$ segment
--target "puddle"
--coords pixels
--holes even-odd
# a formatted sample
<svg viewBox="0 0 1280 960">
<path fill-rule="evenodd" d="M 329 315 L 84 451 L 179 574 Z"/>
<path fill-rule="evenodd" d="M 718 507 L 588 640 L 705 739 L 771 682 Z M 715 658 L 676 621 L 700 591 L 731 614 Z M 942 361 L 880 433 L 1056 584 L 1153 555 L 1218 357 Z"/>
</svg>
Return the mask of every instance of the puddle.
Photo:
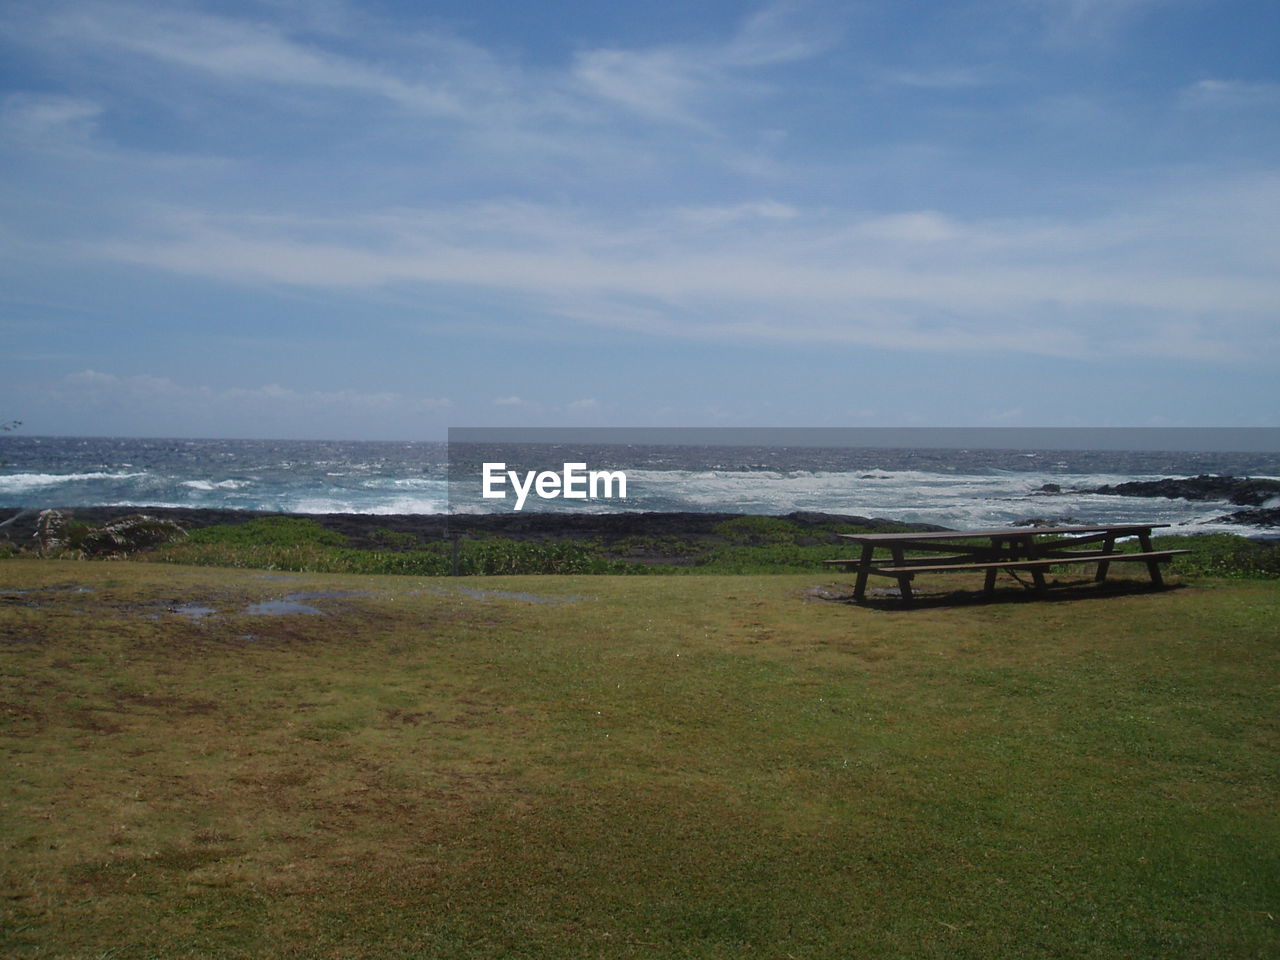
<svg viewBox="0 0 1280 960">
<path fill-rule="evenodd" d="M 857 603 L 850 588 L 845 591 L 838 591 L 825 586 L 814 586 L 806 590 L 800 597 L 806 601 L 824 601 L 848 604 L 853 604 Z M 895 587 L 870 587 L 866 588 L 866 596 L 870 598 L 901 598 L 901 591 Z"/>
<path fill-rule="evenodd" d="M 852 602 L 852 592 L 841 591 L 837 592 L 826 586 L 814 586 L 806 590 L 802 596 L 807 601 L 815 600 L 837 602 Z"/>
<path fill-rule="evenodd" d="M 188 603 L 169 607 L 169 612 L 189 617 L 193 619 L 199 619 L 217 612 L 214 608 L 192 603 Z"/>
<path fill-rule="evenodd" d="M 340 598 L 369 595 L 364 591 L 335 591 L 298 592 L 287 594 L 282 599 L 265 601 L 251 605 L 244 612 L 249 615 L 257 615 L 274 616 L 295 614 L 324 615 L 324 611 L 301 601 L 331 598 Z"/>
<path fill-rule="evenodd" d="M 323 611 L 309 605 L 289 600 L 278 600 L 274 601 L 266 601 L 251 605 L 244 612 L 249 615 L 258 615 L 273 616 L 297 614 L 323 615 Z"/>
<path fill-rule="evenodd" d="M 0 596 L 15 596 L 54 592 L 70 592 L 78 594 L 87 594 L 95 592 L 95 588 L 73 584 L 63 584 L 37 588 L 6 590 L 0 591 Z"/>
</svg>

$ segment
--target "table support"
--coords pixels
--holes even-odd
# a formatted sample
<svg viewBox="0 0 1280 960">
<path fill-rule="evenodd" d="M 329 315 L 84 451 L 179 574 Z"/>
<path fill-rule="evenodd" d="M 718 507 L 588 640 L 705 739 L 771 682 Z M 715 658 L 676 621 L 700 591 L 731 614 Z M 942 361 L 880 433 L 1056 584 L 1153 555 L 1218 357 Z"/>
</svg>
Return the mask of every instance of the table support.
<svg viewBox="0 0 1280 960">
<path fill-rule="evenodd" d="M 865 590 L 875 548 L 871 543 L 865 543 L 862 548 L 855 585 L 854 595 L 855 601 L 862 602 L 865 598 Z"/>
<path fill-rule="evenodd" d="M 1013 546 L 1009 553 L 1012 558 L 1017 559 L 1020 552 L 1027 560 L 1039 559 L 1040 555 L 1032 534 L 1020 539 L 1020 543 Z M 1035 567 L 1031 572 L 1035 591 L 1039 595 L 1043 595 L 1047 590 L 1047 584 L 1043 570 Z"/>
<path fill-rule="evenodd" d="M 1095 574 L 1095 581 L 1100 583 L 1105 581 L 1110 566 L 1109 562 L 1103 561 L 1098 563 L 1097 570 Z M 1109 554 L 1114 552 L 1115 539 L 1115 535 L 1107 535 L 1104 540 L 1102 553 Z"/>
<path fill-rule="evenodd" d="M 1148 560 L 1147 566 L 1153 584 L 1157 586 L 1163 586 L 1163 580 L 1159 565 L 1155 560 Z M 1152 552 L 1149 530 L 1138 533 L 1139 542 L 1143 552 Z"/>
<path fill-rule="evenodd" d="M 912 573 L 902 573 L 897 576 L 902 601 L 904 606 L 909 606 L 914 600 L 911 585 Z M 904 551 L 900 545 L 895 544 L 890 547 L 895 567 L 905 566 Z"/>
<path fill-rule="evenodd" d="M 998 571 L 995 567 L 990 567 L 985 571 L 984 584 L 984 595 L 989 598 L 994 595 Z M 993 556 L 999 556 L 1004 547 L 1004 538 L 992 536 L 991 543 L 993 550 Z"/>
</svg>

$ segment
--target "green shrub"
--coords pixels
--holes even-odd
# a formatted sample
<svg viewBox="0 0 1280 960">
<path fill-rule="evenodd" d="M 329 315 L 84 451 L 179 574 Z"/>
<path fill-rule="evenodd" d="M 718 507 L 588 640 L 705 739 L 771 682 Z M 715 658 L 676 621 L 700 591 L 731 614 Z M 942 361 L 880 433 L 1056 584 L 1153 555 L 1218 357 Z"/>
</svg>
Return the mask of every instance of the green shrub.
<svg viewBox="0 0 1280 960">
<path fill-rule="evenodd" d="M 190 534 L 189 539 L 191 543 L 257 546 L 295 546 L 307 544 L 326 546 L 345 546 L 347 542 L 345 537 L 335 531 L 327 530 L 313 519 L 281 516 L 256 518 L 243 523 L 218 525 L 197 529 Z"/>
<path fill-rule="evenodd" d="M 759 516 L 744 516 L 722 522 L 715 527 L 715 533 L 732 543 L 755 546 L 765 544 L 794 543 L 803 530 L 793 522 L 782 518 Z"/>
<path fill-rule="evenodd" d="M 115 557 L 126 556 L 151 547 L 181 540 L 186 536 L 186 531 L 176 523 L 141 514 L 128 515 L 108 522 L 98 527 L 76 520 L 68 513 L 58 510 L 49 509 L 41 512 L 37 519 L 35 535 L 40 553 L 47 556 L 96 557 Z"/>
<path fill-rule="evenodd" d="M 1232 534 L 1196 534 L 1153 538 L 1154 549 L 1190 549 L 1192 553 L 1175 558 L 1172 571 L 1189 576 L 1204 576 L 1240 579 L 1266 579 L 1280 577 L 1280 541 L 1260 542 Z"/>
<path fill-rule="evenodd" d="M 385 527 L 379 527 L 370 532 L 370 538 L 373 542 L 383 547 L 406 550 L 416 547 L 419 543 L 418 537 L 411 533 L 395 531 Z"/>
</svg>

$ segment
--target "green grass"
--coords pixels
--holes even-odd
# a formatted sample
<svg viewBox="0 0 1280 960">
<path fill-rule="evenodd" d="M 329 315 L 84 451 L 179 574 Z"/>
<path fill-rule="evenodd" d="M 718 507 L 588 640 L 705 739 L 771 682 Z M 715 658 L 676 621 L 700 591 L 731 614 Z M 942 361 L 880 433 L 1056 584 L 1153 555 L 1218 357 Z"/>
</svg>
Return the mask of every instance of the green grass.
<svg viewBox="0 0 1280 960">
<path fill-rule="evenodd" d="M 672 537 L 629 537 L 606 545 L 597 541 L 522 541 L 488 535 L 461 539 L 456 571 L 463 575 L 578 574 L 735 574 L 802 573 L 820 569 L 823 561 L 851 557 L 854 551 L 838 538 L 840 533 L 866 532 L 859 527 L 842 524 L 803 525 L 782 517 L 744 516 L 717 525 L 714 539 L 698 542 Z M 375 530 L 373 550 L 349 548 L 344 537 L 311 519 L 280 517 L 195 529 L 186 540 L 141 554 L 140 559 L 173 564 L 269 569 L 283 571 L 437 576 L 450 574 L 454 568 L 451 542 L 421 542 L 411 534 Z M 1175 560 L 1171 569 L 1183 575 L 1257 579 L 1280 578 L 1280 549 L 1235 536 L 1234 535 L 1156 537 L 1155 548 L 1192 550 L 1192 554 Z M 1137 550 L 1135 542 L 1120 549 Z"/>
<path fill-rule="evenodd" d="M 274 573 L 119 562 L 98 563 L 6 560 L 0 604 L 0 715 L 6 767 L 0 814 L 0 954 L 7 957 L 698 958 L 1244 958 L 1276 955 L 1280 829 L 1275 698 L 1280 617 L 1274 582 L 1200 579 L 1168 591 L 1064 592 L 1061 602 L 929 603 L 908 611 L 812 600 L 822 575 L 436 578 Z M 249 604 L 301 593 L 323 615 L 249 616 Z M 198 619 L 170 611 L 183 603 L 214 609 Z M 973 586 L 939 577 L 936 590 Z"/>
</svg>

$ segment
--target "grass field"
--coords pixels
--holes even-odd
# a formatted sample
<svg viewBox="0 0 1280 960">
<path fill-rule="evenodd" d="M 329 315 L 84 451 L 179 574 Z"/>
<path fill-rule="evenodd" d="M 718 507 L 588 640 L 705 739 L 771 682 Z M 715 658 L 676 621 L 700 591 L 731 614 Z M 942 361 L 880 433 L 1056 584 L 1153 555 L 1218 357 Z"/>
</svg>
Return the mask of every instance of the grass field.
<svg viewBox="0 0 1280 960">
<path fill-rule="evenodd" d="M 436 578 L 291 573 L 134 563 L 12 559 L 0 565 L 0 639 L 4 773 L 0 827 L 0 956 L 63 958 L 1008 958 L 1269 958 L 1280 955 L 1280 804 L 1276 697 L 1280 668 L 1280 588 L 1274 580 L 1189 580 L 1171 590 L 1063 591 L 1055 601 L 856 606 L 819 599 L 849 591 L 829 574 Z M 271 616 L 267 602 L 302 605 Z"/>
</svg>

